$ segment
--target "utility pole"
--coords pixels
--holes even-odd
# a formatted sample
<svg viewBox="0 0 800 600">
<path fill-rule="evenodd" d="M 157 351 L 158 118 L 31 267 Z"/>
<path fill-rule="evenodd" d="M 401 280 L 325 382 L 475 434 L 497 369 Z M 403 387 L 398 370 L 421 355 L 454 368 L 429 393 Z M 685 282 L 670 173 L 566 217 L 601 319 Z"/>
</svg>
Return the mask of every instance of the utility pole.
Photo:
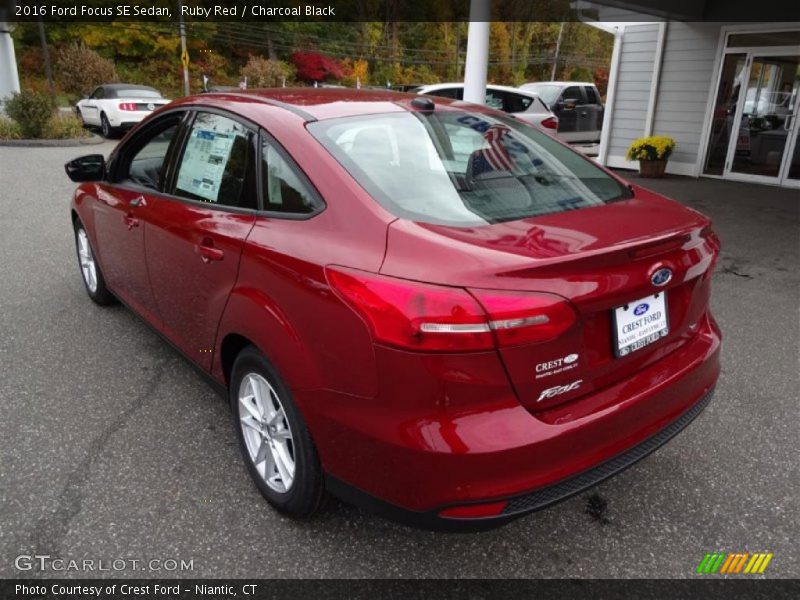
<svg viewBox="0 0 800 600">
<path fill-rule="evenodd" d="M 456 82 L 461 79 L 460 72 L 460 56 L 461 34 L 461 25 L 460 21 L 455 23 L 456 33 L 455 56 L 455 73 L 453 78 Z"/>
<path fill-rule="evenodd" d="M 555 54 L 551 72 L 551 81 L 555 81 L 558 61 L 564 28 L 564 24 L 563 21 L 560 25 L 559 33 L 556 44 Z"/>
<path fill-rule="evenodd" d="M 51 64 L 50 56 L 45 33 L 44 23 L 42 18 L 39 18 L 38 23 L 38 28 L 44 64 L 45 68 L 45 72 L 49 90 L 52 95 L 54 93 L 54 89 Z"/>
<path fill-rule="evenodd" d="M 183 3 L 179 0 L 178 3 L 179 21 L 181 44 L 181 60 L 183 64 L 184 94 L 186 96 L 190 95 L 189 70 L 188 69 L 188 54 L 186 42 L 185 22 L 184 21 L 182 6 Z"/>
</svg>

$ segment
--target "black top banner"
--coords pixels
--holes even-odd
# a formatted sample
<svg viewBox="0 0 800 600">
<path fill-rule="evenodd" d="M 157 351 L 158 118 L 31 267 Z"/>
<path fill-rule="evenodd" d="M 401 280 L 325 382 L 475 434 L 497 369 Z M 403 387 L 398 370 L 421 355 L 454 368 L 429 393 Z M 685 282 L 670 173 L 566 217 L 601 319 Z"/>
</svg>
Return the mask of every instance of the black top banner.
<svg viewBox="0 0 800 600">
<path fill-rule="evenodd" d="M 614 0 L 477 0 L 471 13 L 471 0 L 184 0 L 8 0 L 0 0 L 0 21 L 9 23 L 30 21 L 65 22 L 157 21 L 174 22 L 182 18 L 187 22 L 232 21 L 338 21 L 342 22 L 391 21 L 492 21 L 557 22 L 586 20 L 617 21 L 647 21 L 651 20 L 777 22 L 800 21 L 800 3 L 783 0 L 764 0 L 754 3 L 749 0 L 701 0 L 670 2 L 651 0 L 633 0 L 622 2 Z"/>
</svg>

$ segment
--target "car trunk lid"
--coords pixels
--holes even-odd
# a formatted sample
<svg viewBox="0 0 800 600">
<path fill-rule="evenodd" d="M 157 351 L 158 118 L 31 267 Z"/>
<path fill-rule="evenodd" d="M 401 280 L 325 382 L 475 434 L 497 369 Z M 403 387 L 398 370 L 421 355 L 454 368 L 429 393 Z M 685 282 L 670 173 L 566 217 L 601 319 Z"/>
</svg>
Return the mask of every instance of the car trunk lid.
<svg viewBox="0 0 800 600">
<path fill-rule="evenodd" d="M 685 343 L 705 312 L 709 300 L 710 270 L 717 252 L 717 238 L 708 235 L 708 220 L 698 213 L 639 188 L 632 199 L 586 209 L 472 228 L 439 226 L 398 220 L 389 227 L 387 253 L 381 273 L 476 290 L 499 289 L 553 294 L 562 298 L 576 311 L 576 323 L 557 338 L 542 342 L 498 349 L 520 402 L 533 411 L 544 410 L 610 385 L 629 376 Z M 644 304 L 655 308 L 663 301 L 669 332 L 649 344 L 619 357 L 616 345 L 615 308 L 627 306 L 629 312 Z M 653 277 L 659 269 L 669 269 L 672 277 L 662 285 L 653 284 Z"/>
</svg>

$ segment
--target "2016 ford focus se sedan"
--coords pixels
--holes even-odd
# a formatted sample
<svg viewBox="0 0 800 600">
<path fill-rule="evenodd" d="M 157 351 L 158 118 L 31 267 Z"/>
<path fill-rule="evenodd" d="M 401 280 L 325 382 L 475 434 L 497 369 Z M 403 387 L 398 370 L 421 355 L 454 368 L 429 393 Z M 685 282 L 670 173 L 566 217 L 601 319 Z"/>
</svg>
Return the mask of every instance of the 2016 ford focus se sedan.
<svg viewBox="0 0 800 600">
<path fill-rule="evenodd" d="M 258 489 L 275 508 L 296 518 L 312 515 L 327 492 L 403 521 L 438 529 L 483 528 L 500 524 L 586 489 L 637 461 L 685 427 L 708 403 L 719 373 L 720 332 L 709 310 L 711 277 L 720 245 L 706 217 L 647 190 L 629 184 L 540 131 L 486 107 L 388 92 L 287 89 L 261 92 L 208 94 L 171 103 L 129 133 L 107 160 L 96 154 L 66 164 L 71 179 L 82 182 L 73 196 L 72 215 L 79 265 L 89 297 L 100 305 L 122 300 L 227 392 L 242 456 Z"/>
</svg>

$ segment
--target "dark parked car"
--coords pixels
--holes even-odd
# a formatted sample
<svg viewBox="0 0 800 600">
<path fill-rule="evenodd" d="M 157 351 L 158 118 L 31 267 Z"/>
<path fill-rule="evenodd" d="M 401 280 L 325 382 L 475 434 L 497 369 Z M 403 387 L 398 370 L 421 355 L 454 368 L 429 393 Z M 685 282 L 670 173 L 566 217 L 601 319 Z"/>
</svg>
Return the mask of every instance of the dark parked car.
<svg viewBox="0 0 800 600">
<path fill-rule="evenodd" d="M 186 97 L 154 113 L 124 139 L 106 160 L 98 154 L 67 163 L 68 176 L 80 182 L 70 207 L 80 269 L 88 296 L 99 305 L 121 300 L 185 354 L 229 399 L 236 435 L 250 475 L 263 496 L 280 511 L 298 518 L 314 513 L 326 491 L 408 522 L 432 528 L 485 528 L 500 524 L 579 492 L 622 470 L 664 443 L 694 419 L 709 401 L 719 373 L 720 334 L 709 307 L 712 274 L 720 244 L 706 217 L 654 193 L 632 185 L 538 129 L 496 110 L 445 99 L 388 92 L 324 89 L 287 89 Z"/>
<path fill-rule="evenodd" d="M 583 142 L 590 143 L 599 142 L 604 114 L 604 109 L 599 92 L 593 83 L 581 82 L 538 82 L 521 85 L 520 89 L 536 92 L 559 119 L 557 136 L 567 142 Z"/>
</svg>

